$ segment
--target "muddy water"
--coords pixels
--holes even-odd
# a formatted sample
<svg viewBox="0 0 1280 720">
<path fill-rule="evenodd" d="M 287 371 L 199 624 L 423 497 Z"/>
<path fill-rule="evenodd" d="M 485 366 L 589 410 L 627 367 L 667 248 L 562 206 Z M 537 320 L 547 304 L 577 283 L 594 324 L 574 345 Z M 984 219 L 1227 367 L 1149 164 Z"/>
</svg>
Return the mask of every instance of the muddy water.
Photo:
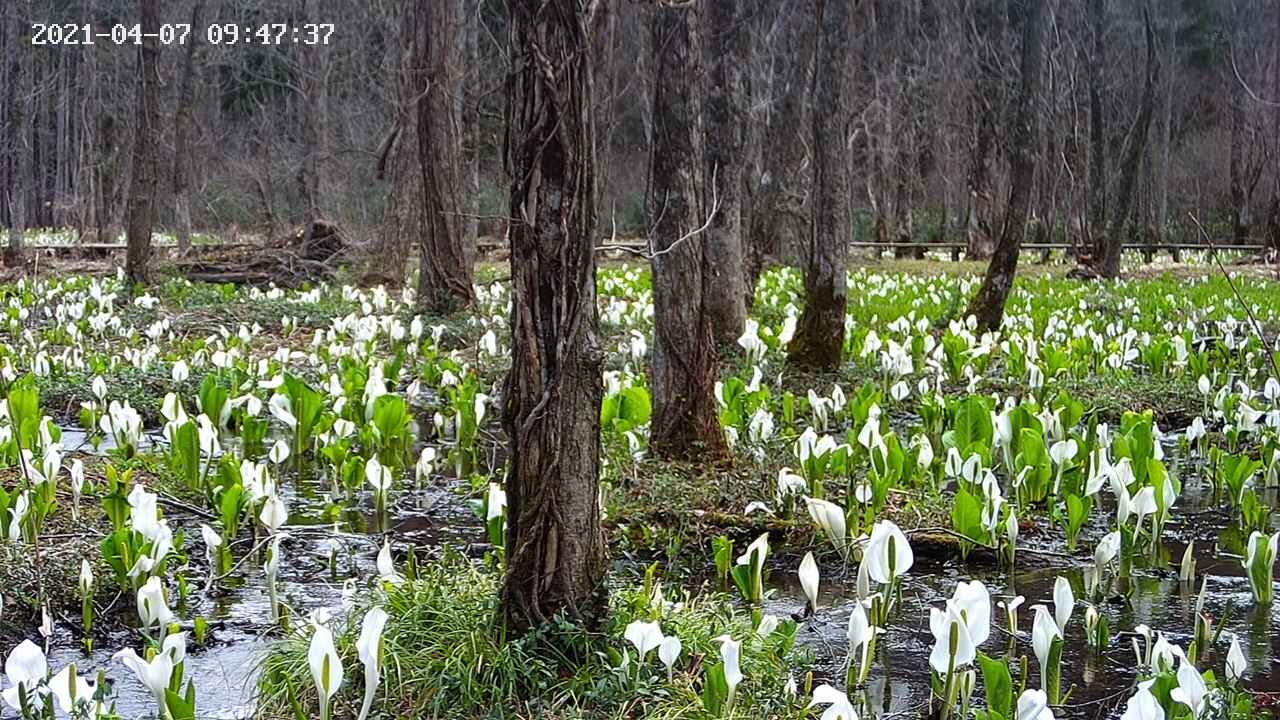
<svg viewBox="0 0 1280 720">
<path fill-rule="evenodd" d="M 1127 595 L 1115 592 L 1098 604 L 1111 625 L 1112 645 L 1097 657 L 1083 643 L 1084 575 L 1094 542 L 1107 530 L 1103 511 L 1095 512 L 1075 554 L 1067 553 L 1055 533 L 1023 538 L 1023 548 L 1038 547 L 1052 554 L 1020 553 L 1016 572 L 1003 572 L 978 559 L 966 564 L 957 559 L 919 558 L 904 584 L 904 605 L 881 644 L 882 652 L 863 695 L 870 716 L 917 717 L 930 701 L 927 659 L 933 640 L 928 628 L 929 606 L 942 604 L 960 580 L 982 579 L 995 600 L 1023 594 L 1018 637 L 1003 632 L 1004 612 L 993 607 L 993 634 L 982 650 L 992 656 L 1011 651 L 1028 657 L 1033 688 L 1039 684 L 1029 636 L 1036 603 L 1051 605 L 1055 578 L 1067 577 L 1080 600 L 1068 627 L 1063 666 L 1063 688 L 1072 691 L 1059 717 L 1092 718 L 1117 717 L 1133 683 L 1132 628 L 1143 623 L 1184 647 L 1190 643 L 1199 581 L 1193 587 L 1178 582 L 1177 566 L 1187 542 L 1194 542 L 1199 575 L 1209 578 L 1205 610 L 1240 638 L 1248 659 L 1247 685 L 1259 691 L 1280 692 L 1280 607 L 1256 608 L 1238 560 L 1242 537 L 1189 468 L 1184 474 L 1185 486 L 1156 557 L 1135 560 Z M 365 585 L 374 574 L 374 559 L 386 529 L 395 548 L 467 547 L 483 538 L 483 529 L 453 489 L 457 481 L 441 480 L 431 487 L 394 494 L 386 519 L 377 517 L 367 492 L 339 516 L 339 532 L 324 514 L 328 481 L 285 482 L 283 491 L 291 511 L 278 586 L 293 618 L 303 618 L 314 608 L 343 609 L 343 582 L 350 577 Z M 259 557 L 251 558 L 225 588 L 208 594 L 192 589 L 190 605 L 177 613 L 185 620 L 205 616 L 213 629 L 205 648 L 190 642 L 185 673 L 197 679 L 201 718 L 251 718 L 258 665 L 275 633 Z M 814 676 L 843 687 L 847 618 L 854 595 L 854 572 L 824 565 L 820 610 L 801 627 L 800 641 L 814 652 Z M 110 661 L 110 653 L 125 646 L 142 647 L 139 637 L 121 634 L 89 657 L 69 646 L 50 653 L 54 669 L 74 661 L 82 674 L 93 675 L 102 667 L 115 682 L 118 709 L 125 718 L 152 715 L 151 697 L 124 667 Z M 799 613 L 804 605 L 792 562 L 775 570 L 768 611 L 779 615 Z M 1199 665 L 1220 673 L 1227 645 L 1225 638 Z M 169 513 L 176 523 L 194 528 L 193 520 Z M 1275 507 L 1275 491 L 1263 496 Z"/>
<path fill-rule="evenodd" d="M 1053 586 L 1059 575 L 1069 580 L 1078 601 L 1068 624 L 1062 670 L 1062 690 L 1072 689 L 1057 717 L 1094 718 L 1119 717 L 1133 685 L 1136 665 L 1132 647 L 1133 629 L 1143 623 L 1184 649 L 1191 643 L 1200 581 L 1208 579 L 1203 610 L 1214 619 L 1214 628 L 1226 622 L 1221 641 L 1197 665 L 1202 672 L 1211 669 L 1220 677 L 1232 633 L 1239 637 L 1248 661 L 1245 684 L 1259 692 L 1280 693 L 1280 603 L 1268 609 L 1256 606 L 1238 557 L 1243 551 L 1243 535 L 1213 503 L 1208 490 L 1192 477 L 1187 483 L 1155 556 L 1135 557 L 1129 581 L 1117 581 L 1096 605 L 1112 629 L 1110 646 L 1099 655 L 1089 650 L 1084 642 L 1085 568 L 1090 567 L 1093 544 L 1106 530 L 1102 511 L 1096 512 L 1074 555 L 1060 544 L 1023 540 L 1024 545 L 1049 549 L 1054 555 L 1019 554 L 1017 571 L 1009 573 L 980 562 L 918 558 L 904 584 L 904 606 L 880 641 L 883 654 L 874 666 L 863 699 L 871 716 L 918 716 L 930 700 L 928 656 L 934 643 L 928 624 L 930 606 L 941 606 L 960 581 L 981 579 L 992 595 L 993 634 L 981 650 L 994 657 L 1010 653 L 1028 657 L 1029 687 L 1039 687 L 1038 667 L 1030 641 L 1035 603 L 1052 607 Z M 843 687 L 847 647 L 845 632 L 854 594 L 855 572 L 837 567 L 824 567 L 819 611 L 801 628 L 798 639 L 815 653 L 815 678 Z M 774 572 L 775 593 L 767 610 L 777 615 L 801 613 L 806 605 L 792 565 Z M 1004 630 L 1007 615 L 993 603 L 1017 595 L 1027 598 L 1018 613 L 1019 633 L 1015 639 Z M 1179 582 L 1179 563 L 1188 542 L 1194 542 L 1198 579 L 1193 583 Z M 1276 492 L 1271 490 L 1262 498 L 1276 506 Z"/>
<path fill-rule="evenodd" d="M 343 583 L 350 578 L 364 588 L 376 574 L 375 559 L 384 536 L 390 537 L 398 568 L 404 566 L 403 551 L 414 546 L 420 558 L 445 543 L 463 549 L 483 536 L 480 524 L 446 479 L 427 487 L 394 493 L 385 517 L 379 517 L 367 491 L 341 513 L 338 528 L 323 515 L 327 505 L 328 481 L 285 481 L 281 493 L 290 509 L 277 584 L 279 596 L 296 622 L 303 622 L 311 611 L 324 608 L 336 613 L 344 609 Z M 188 573 L 192 586 L 187 606 L 174 609 L 188 631 L 194 618 L 205 617 L 211 629 L 204 647 L 197 646 L 190 632 L 184 677 L 196 679 L 199 717 L 228 720 L 253 717 L 253 703 L 260 663 L 270 642 L 280 634 L 272 619 L 261 556 L 245 559 L 235 574 L 209 593 L 203 592 L 204 569 Z M 74 661 L 80 674 L 93 679 L 101 668 L 112 681 L 119 715 L 126 718 L 152 717 L 156 709 L 149 693 L 121 663 L 111 661 L 111 654 L 125 647 L 144 648 L 144 641 L 134 632 L 121 632 L 105 641 L 91 654 L 85 654 L 78 643 L 79 631 L 64 627 L 54 634 L 55 646 L 49 655 L 51 668 L 59 669 Z M 197 529 L 199 520 L 170 509 L 166 515 L 196 540 L 187 549 L 193 557 L 204 553 Z M 240 561 L 251 548 L 246 539 L 236 549 L 235 560 Z M 117 604 L 132 603 L 132 598 L 120 597 Z"/>
<path fill-rule="evenodd" d="M 927 659 L 934 640 L 928 628 L 929 606 L 941 606 L 959 581 L 977 578 L 984 581 L 995 600 L 1022 594 L 1028 600 L 1019 610 L 1019 636 L 1013 639 L 1002 629 L 1006 621 L 1003 611 L 993 607 L 993 634 L 981 650 L 994 657 L 1009 651 L 1028 656 L 1032 687 L 1038 686 L 1036 663 L 1030 642 L 1034 603 L 1043 603 L 1052 608 L 1052 589 L 1057 576 L 1067 577 L 1079 598 L 1084 596 L 1083 568 L 1047 568 L 1007 574 L 923 561 L 916 564 L 904 587 L 904 607 L 880 644 L 888 660 L 876 663 L 871 674 L 880 696 L 871 708 L 877 714 L 913 714 L 929 700 Z M 1190 642 L 1197 591 L 1179 582 L 1175 573 L 1134 569 L 1131 597 L 1113 596 L 1099 605 L 1099 611 L 1108 618 L 1113 636 L 1109 649 L 1097 657 L 1083 646 L 1083 605 L 1079 600 L 1067 630 L 1063 666 L 1063 689 L 1074 687 L 1062 716 L 1107 717 L 1119 712 L 1134 678 L 1134 658 L 1131 646 L 1132 629 L 1141 623 L 1164 632 L 1170 641 L 1185 648 Z M 1231 606 L 1223 641 L 1199 665 L 1201 670 L 1212 668 L 1220 675 L 1230 632 L 1239 635 L 1249 661 L 1247 684 L 1258 691 L 1280 691 L 1276 660 L 1280 655 L 1280 640 L 1274 631 L 1280 627 L 1280 611 L 1255 608 L 1245 578 L 1231 575 L 1211 575 L 1205 610 L 1218 619 Z M 812 649 L 816 657 L 815 676 L 843 686 L 846 647 L 845 630 L 853 596 L 852 575 L 838 587 L 827 586 L 817 614 L 800 630 L 800 641 Z M 775 614 L 801 612 L 805 603 L 797 585 L 781 587 L 768 609 Z"/>
</svg>

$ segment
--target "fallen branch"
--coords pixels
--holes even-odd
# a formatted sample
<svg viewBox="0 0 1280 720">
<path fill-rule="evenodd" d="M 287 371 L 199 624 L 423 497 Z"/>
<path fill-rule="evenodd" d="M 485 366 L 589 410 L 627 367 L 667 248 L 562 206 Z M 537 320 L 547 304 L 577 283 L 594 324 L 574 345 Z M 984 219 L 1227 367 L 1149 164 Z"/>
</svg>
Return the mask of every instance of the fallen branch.
<svg viewBox="0 0 1280 720">
<path fill-rule="evenodd" d="M 1275 379 L 1280 380 L 1280 370 L 1271 347 L 1268 343 L 1262 331 L 1261 326 L 1250 306 L 1243 298 L 1239 292 L 1232 278 L 1223 265 L 1212 239 L 1194 213 L 1188 212 L 1189 217 L 1210 249 L 1210 253 L 1237 300 L 1244 309 L 1249 319 L 1254 332 L 1267 355 Z"/>
<path fill-rule="evenodd" d="M 298 287 L 310 283 L 331 281 L 349 246 L 344 234 L 336 225 L 321 220 L 308 227 L 302 227 L 286 237 L 261 245 L 230 248 L 220 251 L 179 259 L 173 263 L 174 271 L 192 281 L 257 285 L 275 285 L 283 287 Z"/>
</svg>

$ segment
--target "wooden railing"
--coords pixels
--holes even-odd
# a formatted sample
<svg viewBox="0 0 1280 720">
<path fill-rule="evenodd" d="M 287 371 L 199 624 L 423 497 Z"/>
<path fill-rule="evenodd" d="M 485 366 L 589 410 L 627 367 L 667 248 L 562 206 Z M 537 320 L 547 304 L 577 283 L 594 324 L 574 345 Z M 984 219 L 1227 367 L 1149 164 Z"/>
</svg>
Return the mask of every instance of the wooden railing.
<svg viewBox="0 0 1280 720">
<path fill-rule="evenodd" d="M 883 251 L 901 250 L 905 252 L 930 251 L 964 251 L 968 246 L 964 243 L 880 243 L 864 241 L 851 241 L 848 246 L 853 249 L 879 249 Z M 127 247 L 125 243 L 27 243 L 26 248 L 31 250 L 52 251 L 85 251 L 108 252 L 123 251 Z M 1163 253 L 1174 251 L 1210 250 L 1208 245 L 1192 243 L 1171 243 L 1156 245 L 1125 243 L 1124 250 Z M 638 240 L 623 241 L 606 241 L 596 248 L 599 252 L 616 251 L 642 253 L 646 250 L 646 243 Z M 1068 243 L 1026 243 L 1021 246 L 1022 252 L 1063 251 L 1078 248 Z M 1223 251 L 1254 252 L 1263 253 L 1268 249 L 1260 244 L 1215 244 L 1216 249 Z M 201 243 L 192 245 L 193 250 L 250 247 L 256 243 L 234 242 L 230 243 Z M 490 252 L 506 248 L 506 243 L 498 240 L 482 239 L 478 244 L 479 252 Z M 153 245 L 153 248 L 175 248 L 175 245 Z"/>
</svg>

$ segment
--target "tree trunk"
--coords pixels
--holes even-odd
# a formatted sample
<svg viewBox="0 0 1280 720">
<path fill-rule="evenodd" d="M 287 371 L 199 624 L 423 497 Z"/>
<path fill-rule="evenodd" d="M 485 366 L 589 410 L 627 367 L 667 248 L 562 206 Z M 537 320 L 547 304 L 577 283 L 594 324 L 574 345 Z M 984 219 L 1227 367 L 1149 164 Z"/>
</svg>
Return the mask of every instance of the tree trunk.
<svg viewBox="0 0 1280 720">
<path fill-rule="evenodd" d="M 195 58 L 200 42 L 189 42 L 186 49 L 178 97 L 174 115 L 174 142 L 173 187 L 178 248 L 180 253 L 188 253 L 191 245 L 191 226 L 189 176 L 190 160 L 190 133 L 192 124 L 195 78 Z M 191 28 L 199 28 L 203 7 L 203 0 L 197 0 L 192 8 Z"/>
<path fill-rule="evenodd" d="M 1232 229 L 1232 243 L 1244 244 L 1248 241 L 1250 220 L 1249 215 L 1249 194 L 1247 187 L 1250 183 L 1246 178 L 1248 145 L 1250 141 L 1246 105 L 1246 90 L 1236 77 L 1232 66 L 1235 47 L 1242 34 L 1241 21 L 1236 3 L 1232 2 L 1227 10 L 1230 14 L 1230 37 L 1225 45 L 1227 56 L 1225 60 L 1224 80 L 1229 84 L 1229 120 L 1230 138 L 1229 177 Z"/>
<path fill-rule="evenodd" d="M 1003 0 L 979 0 L 974 4 L 975 54 L 978 58 L 978 75 L 975 94 L 972 101 L 976 127 L 976 136 L 969 174 L 969 206 L 967 227 L 966 254 L 972 261 L 991 257 L 996 241 L 996 192 L 992 176 L 991 165 L 998 138 L 997 127 L 1001 115 L 1000 104 L 1002 86 L 1001 63 L 1004 50 L 1004 27 L 1007 15 Z"/>
<path fill-rule="evenodd" d="M 98 142 L 96 150 L 95 174 L 98 178 L 100 193 L 95 229 L 96 242 L 105 243 L 115 241 L 113 236 L 117 231 L 118 225 L 112 225 L 119 219 L 116 215 L 120 162 L 120 157 L 123 153 L 118 141 L 121 128 L 115 117 L 108 112 L 102 114 L 97 118 Z"/>
<path fill-rule="evenodd" d="M 1099 270 L 1101 276 L 1107 278 L 1119 277 L 1122 251 L 1125 237 L 1125 223 L 1129 221 L 1134 196 L 1154 110 L 1155 96 L 1160 69 L 1160 65 L 1149 16 L 1145 12 L 1147 50 L 1146 77 L 1138 114 L 1129 132 L 1123 155 L 1116 196 L 1116 204 L 1105 234 L 1104 252 Z"/>
<path fill-rule="evenodd" d="M 1088 234 L 1093 244 L 1095 257 L 1104 254 L 1109 241 L 1106 237 L 1108 215 L 1107 206 L 1108 170 L 1106 123 L 1103 104 L 1106 67 L 1106 36 L 1108 29 L 1107 0 L 1090 0 L 1089 13 L 1093 20 L 1092 40 L 1093 46 L 1087 67 L 1089 98 L 1089 172 L 1088 191 L 1089 201 Z"/>
<path fill-rule="evenodd" d="M 796 224 L 795 220 L 807 207 L 808 187 L 802 171 L 806 153 L 805 135 L 807 107 L 805 95 L 809 87 L 808 79 L 813 59 L 812 52 L 813 33 L 803 26 L 803 13 L 783 11 L 787 13 L 782 30 L 782 49 L 778 56 L 787 60 L 783 79 L 778 82 L 780 99 L 765 134 L 768 139 L 763 148 L 763 171 L 751 213 L 747 249 L 745 294 L 748 303 L 753 302 L 756 284 L 767 260 L 778 257 L 784 244 L 781 238 L 791 234 L 787 229 Z"/>
<path fill-rule="evenodd" d="M 1170 71 L 1167 75 L 1163 86 L 1160 132 L 1159 166 L 1156 175 L 1157 212 L 1156 229 L 1160 239 L 1170 239 L 1169 207 L 1173 106 L 1173 97 L 1176 90 L 1173 70 L 1177 56 L 1176 18 L 1166 18 L 1164 32 L 1163 52 Z"/>
<path fill-rule="evenodd" d="M 302 70 L 302 160 L 297 180 L 305 203 L 304 223 L 309 238 L 315 225 L 322 218 L 324 203 L 321 196 L 325 185 L 322 177 L 325 152 L 325 114 L 327 87 L 324 68 L 320 60 L 321 49 L 314 47 L 302 47 L 302 62 L 306 65 Z M 301 17 L 308 17 L 310 12 L 308 0 L 301 0 Z"/>
<path fill-rule="evenodd" d="M 30 65 L 36 57 L 29 52 L 19 56 L 20 48 L 13 40 L 23 36 L 24 25 L 21 13 L 15 12 L 16 33 L 10 38 L 8 28 L 5 28 L 6 42 L 14 42 L 8 49 L 4 61 L 14 74 L 8 89 L 9 116 L 5 118 L 7 134 L 12 134 L 12 147 L 16 162 L 12 167 L 13 176 L 6 190 L 10 220 L 5 258 L 5 265 L 16 265 L 22 262 L 26 225 L 26 188 L 33 182 L 32 171 L 33 167 L 32 128 L 34 73 Z"/>
<path fill-rule="evenodd" d="M 812 219 L 805 268 L 805 303 L 787 354 L 789 362 L 807 368 L 833 370 L 839 369 L 843 355 L 846 296 L 847 252 L 852 236 L 852 220 L 849 198 L 850 189 L 846 124 L 850 116 L 850 43 L 851 3 L 847 0 L 816 0 L 817 40 L 813 82 L 813 143 L 814 147 Z"/>
<path fill-rule="evenodd" d="M 380 180 L 387 178 L 387 197 L 381 220 L 382 229 L 368 263 L 367 276 L 392 287 L 400 287 L 404 282 L 411 249 L 416 249 L 424 227 L 421 178 L 417 153 L 418 148 L 414 101 L 418 94 L 415 64 L 415 8 L 407 3 L 399 6 L 400 12 L 392 23 L 398 30 L 399 41 L 389 53 L 386 63 L 389 68 L 387 84 L 394 103 L 391 127 L 380 143 L 376 157 L 375 176 Z"/>
<path fill-rule="evenodd" d="M 79 241 L 85 242 L 95 235 L 101 225 L 102 199 L 98 168 L 99 148 L 101 143 L 97 130 L 99 125 L 94 112 L 99 106 L 99 58 L 97 53 L 89 52 L 85 57 L 82 96 L 79 101 L 82 124 L 80 147 L 80 167 L 83 180 L 82 191 L 84 206 L 84 214 L 79 233 Z M 94 16 L 96 1 L 88 0 L 84 8 L 88 16 Z"/>
<path fill-rule="evenodd" d="M 597 157 L 596 165 L 597 187 L 597 212 L 598 224 L 608 225 L 601 230 L 601 235 L 613 237 L 617 231 L 616 224 L 616 188 L 613 181 L 613 142 L 620 117 L 615 105 L 619 96 L 620 75 L 624 72 L 630 75 L 634 73 L 643 74 L 638 68 L 642 61 L 633 62 L 631 58 L 625 58 L 626 67 L 621 67 L 618 59 L 620 40 L 619 8 L 609 3 L 602 3 L 597 10 L 598 15 L 595 19 L 600 28 L 595 37 L 596 78 L 601 81 L 603 96 L 596 99 Z"/>
<path fill-rule="evenodd" d="M 713 395 L 717 360 L 707 299 L 710 290 L 708 260 L 704 250 L 703 174 L 701 92 L 702 61 L 697 5 L 688 4 L 673 7 L 659 6 L 651 11 L 651 43 L 654 75 L 653 138 L 650 148 L 650 177 L 646 203 L 655 307 L 652 379 L 654 402 L 650 447 L 660 457 L 691 459 L 722 456 L 726 450 Z"/>
<path fill-rule="evenodd" d="M 158 36 L 160 28 L 158 0 L 141 0 L 141 28 L 143 39 L 139 50 L 136 103 L 136 124 L 128 202 L 126 276 L 131 284 L 144 284 L 148 282 L 154 218 L 155 199 L 158 181 L 158 149 L 160 117 L 159 106 L 159 60 L 160 50 Z"/>
<path fill-rule="evenodd" d="M 448 314 L 470 305 L 474 302 L 473 269 L 467 258 L 463 234 L 461 191 L 461 135 L 455 102 L 456 74 L 457 6 L 452 0 L 419 4 L 416 11 L 415 57 L 418 98 L 416 107 L 419 165 L 422 181 L 424 226 L 419 241 L 420 261 L 417 303 L 422 310 L 439 314 Z"/>
<path fill-rule="evenodd" d="M 1047 4 L 1041 0 L 1019 0 L 1019 15 L 1022 25 L 1021 74 L 1013 133 L 1011 172 L 1011 196 L 1000 239 L 987 269 L 983 284 L 969 306 L 967 314 L 975 315 L 980 329 L 995 330 L 1001 326 L 1005 305 L 1012 288 L 1032 198 L 1032 188 L 1037 164 L 1040 124 L 1040 101 L 1044 47 L 1043 29 Z"/>
<path fill-rule="evenodd" d="M 708 56 L 714 64 L 707 78 L 706 165 L 707 189 L 704 200 L 708 212 L 713 213 L 704 246 L 709 274 L 705 284 L 709 291 L 705 299 L 706 309 L 717 346 L 732 349 L 744 330 L 746 315 L 743 240 L 742 190 L 745 154 L 744 137 L 747 121 L 745 77 L 748 37 L 747 14 L 742 2 L 713 2 L 706 3 L 708 35 Z"/>
<path fill-rule="evenodd" d="M 462 106 L 461 115 L 465 153 L 466 197 L 464 224 L 464 244 L 468 266 L 472 265 L 477 251 L 480 227 L 480 175 L 482 148 L 481 117 L 480 105 L 483 76 L 479 57 L 479 32 L 481 3 L 473 0 L 460 0 L 463 44 L 461 55 L 463 67 L 460 73 Z"/>
<path fill-rule="evenodd" d="M 1273 186 L 1267 235 L 1267 249 L 1280 253 L 1280 148 L 1274 148 L 1273 153 Z M 1280 2 L 1276 2 L 1275 12 L 1276 24 L 1272 37 L 1274 45 L 1272 98 L 1274 102 L 1272 112 L 1273 127 L 1272 134 L 1275 142 L 1280 142 Z"/>
<path fill-rule="evenodd" d="M 562 614 L 594 630 L 601 626 L 607 612 L 605 542 L 600 523 L 598 492 L 603 353 L 600 346 L 596 305 L 593 92 L 588 30 L 591 19 L 581 0 L 514 0 L 510 3 L 512 67 L 508 80 L 507 163 L 511 178 L 512 363 L 505 386 L 503 421 L 509 441 L 507 563 L 500 601 L 507 630 L 520 635 Z"/>
</svg>

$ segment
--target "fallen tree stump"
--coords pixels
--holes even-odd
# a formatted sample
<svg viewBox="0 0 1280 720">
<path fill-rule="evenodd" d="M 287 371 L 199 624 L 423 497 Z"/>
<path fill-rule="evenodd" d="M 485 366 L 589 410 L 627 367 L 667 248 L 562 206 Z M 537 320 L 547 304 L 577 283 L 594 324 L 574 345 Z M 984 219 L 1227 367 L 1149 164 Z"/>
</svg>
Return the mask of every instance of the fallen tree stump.
<svg viewBox="0 0 1280 720">
<path fill-rule="evenodd" d="M 225 283 L 261 286 L 272 285 L 288 288 L 297 288 L 305 284 L 332 281 L 343 262 L 350 245 L 341 229 L 333 223 L 319 221 L 310 226 L 302 226 L 287 236 L 260 245 L 228 247 L 177 259 L 173 263 L 174 272 L 194 282 Z"/>
</svg>

